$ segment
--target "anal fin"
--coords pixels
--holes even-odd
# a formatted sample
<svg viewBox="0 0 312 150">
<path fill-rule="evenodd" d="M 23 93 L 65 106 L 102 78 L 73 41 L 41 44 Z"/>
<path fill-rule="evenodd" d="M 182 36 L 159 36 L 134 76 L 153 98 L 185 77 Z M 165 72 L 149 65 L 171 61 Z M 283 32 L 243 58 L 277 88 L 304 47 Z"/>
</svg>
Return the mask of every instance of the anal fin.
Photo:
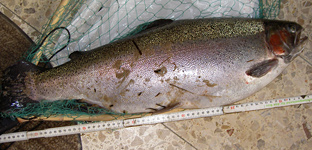
<svg viewBox="0 0 312 150">
<path fill-rule="evenodd" d="M 181 103 L 180 102 L 176 102 L 176 103 L 169 104 L 168 106 L 160 106 L 164 108 L 156 110 L 154 110 L 156 111 L 151 114 L 155 115 L 167 112 L 179 107 L 180 105 L 181 107 Z"/>
</svg>

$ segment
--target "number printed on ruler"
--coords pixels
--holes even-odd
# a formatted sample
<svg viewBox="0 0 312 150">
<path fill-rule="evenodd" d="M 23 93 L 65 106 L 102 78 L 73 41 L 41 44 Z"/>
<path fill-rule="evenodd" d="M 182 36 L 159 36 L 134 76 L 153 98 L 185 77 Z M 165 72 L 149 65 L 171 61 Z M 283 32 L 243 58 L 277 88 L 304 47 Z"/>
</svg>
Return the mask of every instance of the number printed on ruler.
<svg viewBox="0 0 312 150">
<path fill-rule="evenodd" d="M 232 113 L 237 112 L 248 111 L 264 109 L 279 107 L 286 106 L 295 105 L 299 104 L 310 103 L 312 99 L 312 95 L 302 95 L 302 96 L 286 98 L 282 99 L 278 99 L 263 101 L 246 103 L 242 104 L 232 105 L 228 106 L 224 106 L 224 113 Z"/>
</svg>

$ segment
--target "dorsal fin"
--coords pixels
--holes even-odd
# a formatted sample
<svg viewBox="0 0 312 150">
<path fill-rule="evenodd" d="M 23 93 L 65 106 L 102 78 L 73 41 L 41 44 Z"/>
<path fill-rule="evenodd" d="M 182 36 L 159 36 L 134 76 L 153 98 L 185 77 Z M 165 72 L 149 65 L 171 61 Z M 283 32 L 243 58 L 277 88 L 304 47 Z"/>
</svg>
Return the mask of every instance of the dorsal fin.
<svg viewBox="0 0 312 150">
<path fill-rule="evenodd" d="M 84 54 L 88 52 L 79 51 L 76 51 L 72 52 L 69 56 L 69 57 L 71 60 L 79 58 Z"/>
<path fill-rule="evenodd" d="M 157 29 L 158 28 L 169 24 L 173 22 L 173 20 L 169 19 L 160 19 L 150 22 L 145 23 L 140 25 L 135 29 L 131 32 L 130 31 L 129 35 L 134 35 L 144 33 L 149 31 L 153 29 Z"/>
</svg>

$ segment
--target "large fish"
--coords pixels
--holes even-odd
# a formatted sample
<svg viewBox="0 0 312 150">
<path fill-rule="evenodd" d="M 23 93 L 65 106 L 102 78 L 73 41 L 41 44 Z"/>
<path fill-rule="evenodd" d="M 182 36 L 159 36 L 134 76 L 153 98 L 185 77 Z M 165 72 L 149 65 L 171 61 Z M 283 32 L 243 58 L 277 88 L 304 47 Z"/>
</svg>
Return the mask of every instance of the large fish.
<svg viewBox="0 0 312 150">
<path fill-rule="evenodd" d="M 33 101 L 50 100 L 82 99 L 91 104 L 96 104 L 116 112 L 136 113 L 141 112 L 160 112 L 175 108 L 202 108 L 225 105 L 235 102 L 247 97 L 261 89 L 277 77 L 302 50 L 300 46 L 308 37 L 300 39 L 300 35 L 303 28 L 299 25 L 293 22 L 256 19 L 200 19 L 175 21 L 163 19 L 152 22 L 145 30 L 127 38 L 111 43 L 88 52 L 75 52 L 70 55 L 71 61 L 60 66 L 44 71 L 27 62 L 21 62 L 7 69 L 3 84 L 2 106 L 1 110 L 5 110 L 11 107 L 22 107 L 25 103 Z"/>
</svg>

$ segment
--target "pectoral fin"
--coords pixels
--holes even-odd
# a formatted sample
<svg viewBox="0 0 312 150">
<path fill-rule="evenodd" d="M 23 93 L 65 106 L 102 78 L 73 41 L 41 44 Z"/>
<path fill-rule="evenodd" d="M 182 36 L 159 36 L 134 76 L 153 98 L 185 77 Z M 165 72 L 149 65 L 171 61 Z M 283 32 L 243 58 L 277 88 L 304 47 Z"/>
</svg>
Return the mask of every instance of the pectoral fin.
<svg viewBox="0 0 312 150">
<path fill-rule="evenodd" d="M 265 75 L 278 65 L 278 59 L 269 59 L 271 60 L 266 60 L 257 64 L 253 66 L 248 70 L 246 72 L 247 75 L 254 77 L 259 78 Z"/>
</svg>

